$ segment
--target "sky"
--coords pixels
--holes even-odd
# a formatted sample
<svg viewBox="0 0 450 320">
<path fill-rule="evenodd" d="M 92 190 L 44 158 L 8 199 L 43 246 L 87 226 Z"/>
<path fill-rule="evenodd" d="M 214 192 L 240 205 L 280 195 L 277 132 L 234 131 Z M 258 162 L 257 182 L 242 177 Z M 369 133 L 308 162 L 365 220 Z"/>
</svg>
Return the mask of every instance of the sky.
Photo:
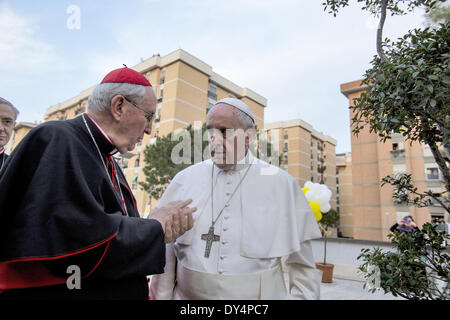
<svg viewBox="0 0 450 320">
<path fill-rule="evenodd" d="M 163 56 L 181 48 L 211 66 L 214 71 L 242 87 L 247 87 L 266 98 L 268 102 L 265 112 L 265 123 L 300 119 L 312 125 L 314 129 L 337 140 L 336 153 L 351 152 L 348 100 L 340 91 L 340 84 L 361 79 L 376 52 L 376 19 L 360 9 L 361 5 L 354 0 L 335 17 L 324 11 L 323 0 L 168 0 L 90 1 L 86 0 L 56 1 L 0 1 L 0 96 L 12 102 L 21 111 L 18 121 L 42 122 L 46 109 L 70 98 L 90 87 L 99 83 L 106 73 L 125 64 L 130 67 L 158 53 Z M 411 29 L 425 26 L 424 10 L 417 10 L 405 16 L 387 16 L 383 36 L 395 40 Z"/>
</svg>

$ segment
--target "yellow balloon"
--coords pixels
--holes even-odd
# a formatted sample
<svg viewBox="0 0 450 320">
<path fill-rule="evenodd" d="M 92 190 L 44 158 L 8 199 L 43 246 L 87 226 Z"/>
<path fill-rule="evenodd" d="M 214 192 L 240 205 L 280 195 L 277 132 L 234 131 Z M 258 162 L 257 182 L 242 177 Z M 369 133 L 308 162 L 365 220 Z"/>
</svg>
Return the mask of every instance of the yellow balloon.
<svg viewBox="0 0 450 320">
<path fill-rule="evenodd" d="M 320 221 L 322 218 L 322 214 L 320 210 L 320 204 L 318 202 L 312 201 L 310 202 L 308 202 L 312 210 L 317 221 Z"/>
<path fill-rule="evenodd" d="M 311 189 L 307 187 L 303 187 L 305 188 L 302 188 L 303 193 L 307 194 L 306 193 L 307 191 Z"/>
</svg>

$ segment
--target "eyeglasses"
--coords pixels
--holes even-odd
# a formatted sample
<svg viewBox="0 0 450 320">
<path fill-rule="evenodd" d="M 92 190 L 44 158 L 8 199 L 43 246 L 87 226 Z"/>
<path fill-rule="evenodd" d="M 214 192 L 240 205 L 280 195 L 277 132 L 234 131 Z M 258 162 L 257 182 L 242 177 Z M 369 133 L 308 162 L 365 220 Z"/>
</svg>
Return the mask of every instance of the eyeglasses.
<svg viewBox="0 0 450 320">
<path fill-rule="evenodd" d="M 150 124 L 153 118 L 155 113 L 154 112 L 150 112 L 145 110 L 140 107 L 139 107 L 132 102 L 126 98 L 125 97 L 123 98 L 133 106 L 138 109 L 144 112 L 145 114 L 145 118 Z"/>
</svg>

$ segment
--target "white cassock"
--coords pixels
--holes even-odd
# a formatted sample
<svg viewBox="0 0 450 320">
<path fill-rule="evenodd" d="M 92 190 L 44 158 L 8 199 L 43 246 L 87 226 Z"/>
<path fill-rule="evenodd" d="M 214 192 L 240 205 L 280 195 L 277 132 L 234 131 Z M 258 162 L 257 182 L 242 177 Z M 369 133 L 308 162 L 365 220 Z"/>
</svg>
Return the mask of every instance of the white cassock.
<svg viewBox="0 0 450 320">
<path fill-rule="evenodd" d="M 194 226 L 173 243 L 166 246 L 166 264 L 164 274 L 151 276 L 150 295 L 151 299 L 240 299 L 248 300 L 261 299 L 319 299 L 320 291 L 321 272 L 316 269 L 310 239 L 321 237 L 319 227 L 298 183 L 286 172 L 256 158 L 248 151 L 247 157 L 233 169 L 225 171 L 216 167 L 210 159 L 189 167 L 176 175 L 158 203 L 159 207 L 175 200 L 193 199 L 192 207 L 197 207 L 194 217 Z M 221 209 L 226 206 L 214 226 L 214 234 L 219 235 L 221 239 L 212 243 L 209 259 L 205 257 L 206 240 L 202 240 L 202 234 L 208 233 L 212 221 L 211 192 L 214 198 L 214 209 L 213 216 L 215 220 Z M 281 263 L 282 256 L 287 269 L 288 281 L 284 279 Z M 251 166 L 240 186 L 238 185 L 248 168 L 250 162 Z M 229 200 L 235 188 L 235 195 Z"/>
</svg>

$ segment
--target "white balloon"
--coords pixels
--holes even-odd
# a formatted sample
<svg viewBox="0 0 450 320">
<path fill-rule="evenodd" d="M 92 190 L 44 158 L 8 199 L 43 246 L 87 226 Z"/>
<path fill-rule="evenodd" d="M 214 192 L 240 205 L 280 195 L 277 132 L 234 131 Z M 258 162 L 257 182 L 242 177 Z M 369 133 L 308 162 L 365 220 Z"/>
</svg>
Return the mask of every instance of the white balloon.
<svg viewBox="0 0 450 320">
<path fill-rule="evenodd" d="M 320 194 L 320 190 L 321 190 L 320 184 L 316 183 L 314 183 L 310 188 L 314 193 L 318 195 Z"/>
<path fill-rule="evenodd" d="M 310 190 L 308 190 L 305 194 L 305 196 L 308 202 L 315 201 L 311 199 L 314 197 L 314 193 Z"/>
<path fill-rule="evenodd" d="M 313 182 L 309 181 L 307 181 L 304 185 L 304 187 L 308 188 L 312 188 L 311 187 L 313 184 Z"/>
<path fill-rule="evenodd" d="M 319 199 L 319 203 L 322 204 L 328 204 L 330 200 L 330 196 L 329 198 L 328 194 L 322 192 L 321 194 L 320 192 Z"/>
<path fill-rule="evenodd" d="M 322 205 L 320 205 L 320 210 L 323 214 L 324 213 L 328 212 L 331 208 L 330 204 L 326 203 L 328 204 Z"/>
</svg>

